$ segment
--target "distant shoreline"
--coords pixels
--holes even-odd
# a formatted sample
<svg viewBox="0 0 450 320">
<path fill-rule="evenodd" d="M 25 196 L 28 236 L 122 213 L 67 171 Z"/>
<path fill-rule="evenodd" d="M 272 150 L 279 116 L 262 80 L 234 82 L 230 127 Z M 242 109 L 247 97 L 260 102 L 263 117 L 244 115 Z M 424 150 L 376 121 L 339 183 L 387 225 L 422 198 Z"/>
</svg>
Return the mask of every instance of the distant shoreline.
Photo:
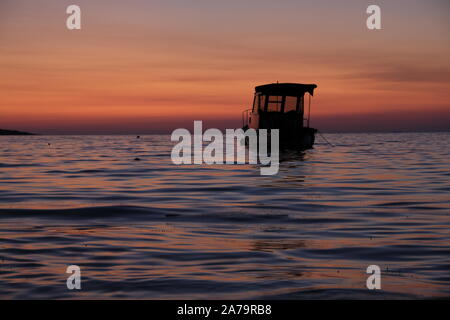
<svg viewBox="0 0 450 320">
<path fill-rule="evenodd" d="M 0 129 L 0 135 L 34 135 L 33 133 L 23 132 L 22 131 L 10 130 Z"/>
</svg>

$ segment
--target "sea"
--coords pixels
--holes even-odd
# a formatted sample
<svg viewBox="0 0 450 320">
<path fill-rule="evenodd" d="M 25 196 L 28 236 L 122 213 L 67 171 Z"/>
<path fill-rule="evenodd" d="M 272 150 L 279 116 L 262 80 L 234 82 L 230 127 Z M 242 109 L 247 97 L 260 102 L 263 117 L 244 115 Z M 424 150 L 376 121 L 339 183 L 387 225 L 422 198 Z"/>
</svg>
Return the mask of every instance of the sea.
<svg viewBox="0 0 450 320">
<path fill-rule="evenodd" d="M 450 133 L 365 133 L 325 134 L 318 137 L 314 149 L 304 151 L 286 150 L 281 151 L 279 173 L 272 176 L 261 176 L 259 165 L 174 165 L 171 159 L 172 142 L 169 135 L 132 135 L 0 136 L 0 299 L 338 299 L 434 299 L 450 297 Z M 68 266 L 79 266 L 81 289 L 68 289 Z M 379 288 L 373 288 L 373 275 L 379 278 Z"/>
</svg>

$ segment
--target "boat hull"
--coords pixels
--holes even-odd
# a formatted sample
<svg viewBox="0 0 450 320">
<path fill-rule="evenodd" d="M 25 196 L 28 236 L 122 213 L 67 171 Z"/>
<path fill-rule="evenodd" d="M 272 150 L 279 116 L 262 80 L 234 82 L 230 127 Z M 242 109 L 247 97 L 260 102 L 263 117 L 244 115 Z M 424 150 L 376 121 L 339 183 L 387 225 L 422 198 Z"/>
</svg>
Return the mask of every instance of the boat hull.
<svg viewBox="0 0 450 320">
<path fill-rule="evenodd" d="M 304 150 L 313 148 L 315 141 L 315 136 L 317 132 L 317 129 L 311 128 L 301 128 L 294 133 L 290 132 L 283 132 L 283 130 L 280 130 L 280 147 L 285 148 L 293 148 L 300 149 Z"/>
<path fill-rule="evenodd" d="M 302 128 L 293 133 L 280 130 L 279 141 L 279 145 L 281 149 L 290 149 L 305 150 L 313 148 L 315 141 L 315 136 L 317 132 L 317 129 L 311 128 Z M 270 134 L 270 130 L 269 128 L 267 140 L 270 148 L 271 139 Z M 243 130 L 246 131 L 249 127 L 244 127 Z M 259 134 L 258 136 L 258 146 L 259 144 Z M 245 141 L 246 145 L 248 141 Z M 258 133 L 258 129 L 256 132 Z"/>
</svg>

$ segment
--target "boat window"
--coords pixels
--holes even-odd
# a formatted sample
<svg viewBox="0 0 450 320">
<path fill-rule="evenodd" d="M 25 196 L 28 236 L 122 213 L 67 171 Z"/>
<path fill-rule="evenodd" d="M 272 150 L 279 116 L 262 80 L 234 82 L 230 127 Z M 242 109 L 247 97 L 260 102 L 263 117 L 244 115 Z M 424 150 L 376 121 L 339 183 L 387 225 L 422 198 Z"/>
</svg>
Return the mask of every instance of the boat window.
<svg viewBox="0 0 450 320">
<path fill-rule="evenodd" d="M 287 96 L 286 98 L 284 110 L 285 113 L 294 111 L 295 113 L 297 109 L 297 97 L 295 97 Z"/>
<path fill-rule="evenodd" d="M 269 96 L 268 106 L 267 111 L 270 112 L 280 112 L 281 110 L 282 100 L 282 96 Z"/>
<path fill-rule="evenodd" d="M 265 104 L 266 98 L 266 97 L 267 96 L 259 94 L 261 95 L 258 96 L 259 106 L 259 110 L 264 111 Z"/>
<path fill-rule="evenodd" d="M 253 106 L 252 108 L 252 112 L 256 112 L 254 111 L 258 110 L 259 96 L 257 93 L 254 98 Z"/>
</svg>

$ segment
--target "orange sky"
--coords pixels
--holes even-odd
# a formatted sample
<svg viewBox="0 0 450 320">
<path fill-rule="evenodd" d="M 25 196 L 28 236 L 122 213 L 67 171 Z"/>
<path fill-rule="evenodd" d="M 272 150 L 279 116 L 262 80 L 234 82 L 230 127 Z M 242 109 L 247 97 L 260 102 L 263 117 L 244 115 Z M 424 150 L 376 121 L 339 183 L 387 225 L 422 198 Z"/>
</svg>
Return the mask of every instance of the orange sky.
<svg viewBox="0 0 450 320">
<path fill-rule="evenodd" d="M 278 81 L 312 83 L 319 84 L 314 98 L 312 124 L 323 131 L 440 130 L 450 129 L 450 5 L 444 1 L 405 0 L 375 1 L 382 7 L 383 31 L 369 31 L 365 26 L 367 2 L 355 0 L 335 1 L 200 0 L 120 1 L 109 0 L 41 1 L 3 0 L 0 4 L 0 128 L 14 129 L 44 133 L 137 133 L 168 132 L 178 127 L 190 127 L 193 120 L 205 120 L 208 126 L 239 127 L 242 110 L 250 108 L 254 86 Z M 66 8 L 70 4 L 79 4 L 82 10 L 82 31 L 70 31 L 65 28 Z"/>
</svg>

